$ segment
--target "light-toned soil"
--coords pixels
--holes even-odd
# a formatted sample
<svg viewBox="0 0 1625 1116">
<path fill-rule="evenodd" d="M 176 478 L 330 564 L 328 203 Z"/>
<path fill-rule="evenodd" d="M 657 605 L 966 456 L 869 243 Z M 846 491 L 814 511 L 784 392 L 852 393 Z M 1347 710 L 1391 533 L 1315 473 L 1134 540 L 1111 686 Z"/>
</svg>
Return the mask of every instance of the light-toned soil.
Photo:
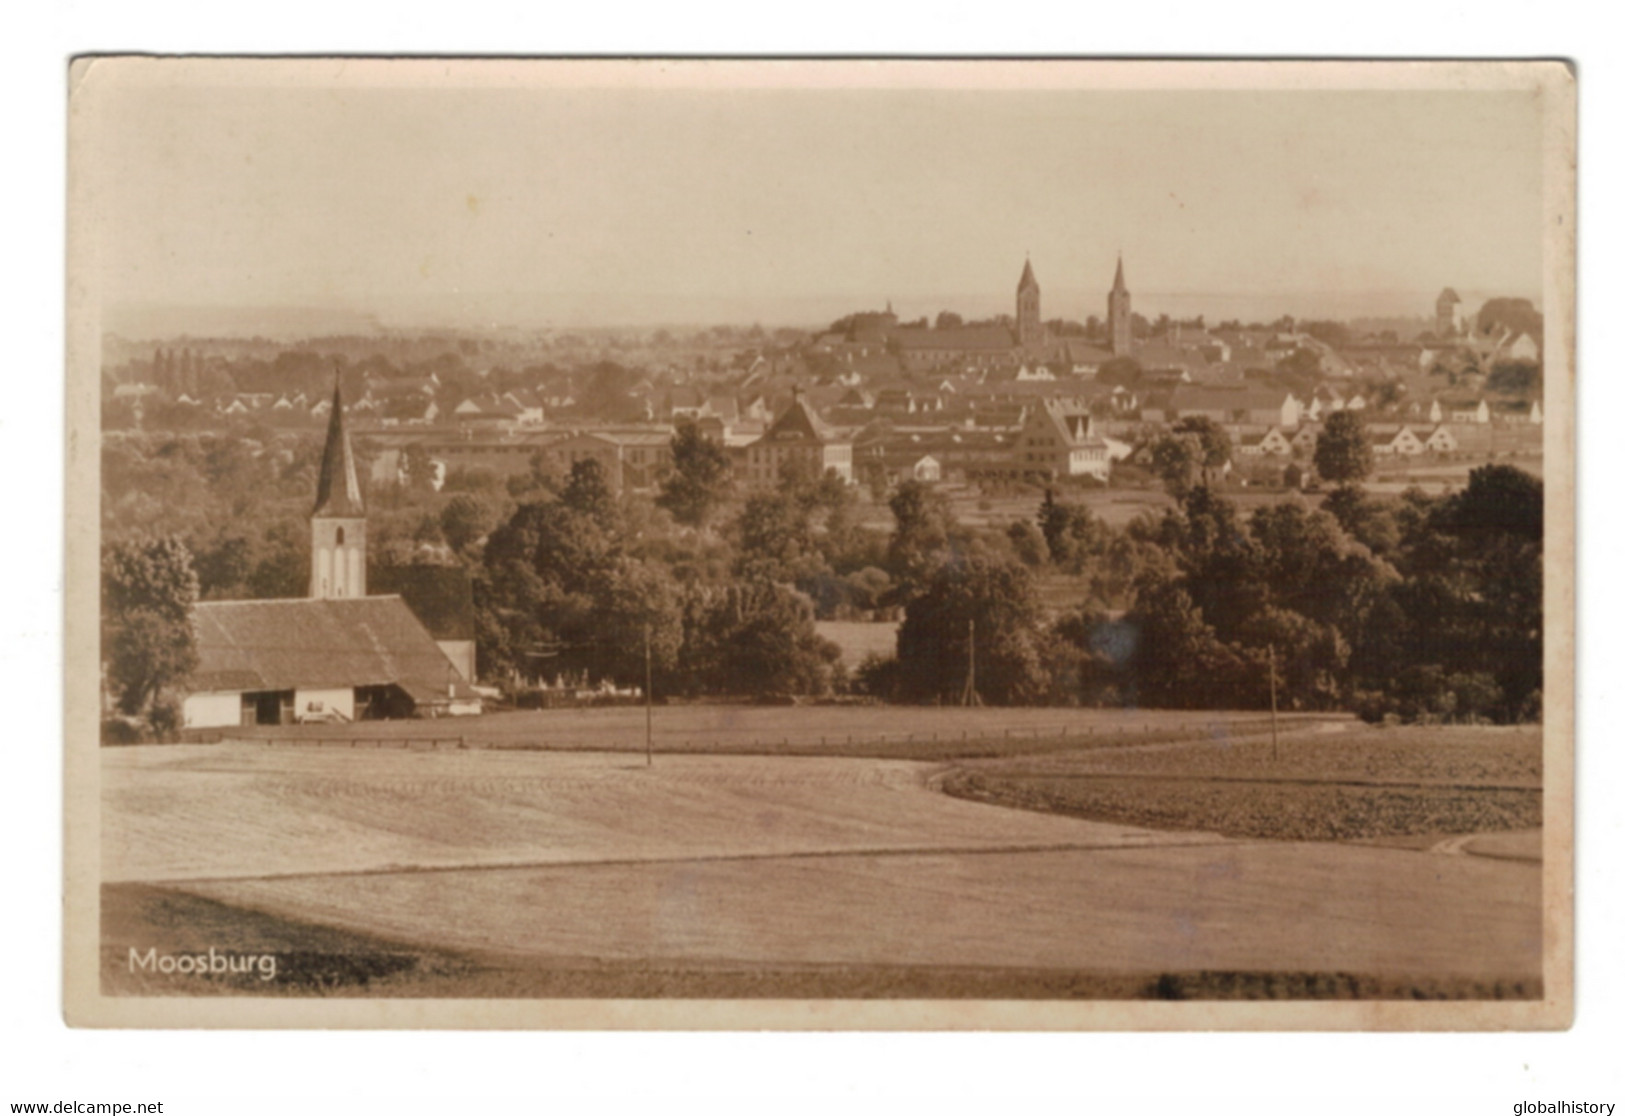
<svg viewBox="0 0 1625 1116">
<path fill-rule="evenodd" d="M 104 882 L 120 882 L 501 865 L 881 851 L 1171 843 L 1192 838 L 952 800 L 926 788 L 930 764 L 821 757 L 661 756 L 647 769 L 640 758 L 611 753 L 373 751 L 242 745 L 108 749 L 104 753 Z"/>
<path fill-rule="evenodd" d="M 684 959 L 699 962 L 1014 967 L 1134 972 L 1200 969 L 1318 971 L 1478 976 L 1539 974 L 1539 869 L 1526 864 L 1345 846 L 1205 844 L 1146 849 L 965 854 L 845 855 L 318 877 L 188 885 L 186 891 L 232 905 L 288 912 L 318 923 L 451 949 L 504 953 L 536 960 Z"/>
<path fill-rule="evenodd" d="M 836 757 L 658 755 L 651 769 L 626 752 L 437 751 L 250 744 L 103 750 L 107 987 L 123 989 L 122 943 L 189 949 L 237 930 L 271 935 L 302 982 L 283 991 L 346 985 L 357 995 L 380 983 L 404 995 L 612 994 L 979 995 L 1306 995 L 1537 994 L 1540 972 L 1540 864 L 1480 849 L 1243 841 L 954 800 L 934 787 L 951 772 L 943 764 Z M 1188 744 L 1154 744 L 1120 752 L 1084 752 L 1064 762 L 1175 755 Z M 1223 738 L 1198 750 L 1248 751 L 1249 743 Z M 1029 761 L 1065 766 L 1054 753 Z"/>
</svg>

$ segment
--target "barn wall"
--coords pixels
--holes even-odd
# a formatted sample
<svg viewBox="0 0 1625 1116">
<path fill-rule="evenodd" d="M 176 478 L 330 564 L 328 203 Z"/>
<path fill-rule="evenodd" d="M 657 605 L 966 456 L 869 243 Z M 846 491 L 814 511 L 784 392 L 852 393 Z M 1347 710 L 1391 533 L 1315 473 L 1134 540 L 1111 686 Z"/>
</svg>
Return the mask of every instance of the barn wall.
<svg viewBox="0 0 1625 1116">
<path fill-rule="evenodd" d="M 187 728 L 234 727 L 240 725 L 242 715 L 241 694 L 235 691 L 227 693 L 195 693 L 187 695 L 183 703 L 183 725 Z"/>
<path fill-rule="evenodd" d="M 475 642 L 471 640 L 440 640 L 436 643 L 458 671 L 462 681 L 472 683 L 475 679 Z"/>
<path fill-rule="evenodd" d="M 353 687 L 332 689 L 300 689 L 295 691 L 294 714 L 295 718 L 325 711 L 337 712 L 346 720 L 353 720 L 355 716 L 355 695 Z"/>
</svg>

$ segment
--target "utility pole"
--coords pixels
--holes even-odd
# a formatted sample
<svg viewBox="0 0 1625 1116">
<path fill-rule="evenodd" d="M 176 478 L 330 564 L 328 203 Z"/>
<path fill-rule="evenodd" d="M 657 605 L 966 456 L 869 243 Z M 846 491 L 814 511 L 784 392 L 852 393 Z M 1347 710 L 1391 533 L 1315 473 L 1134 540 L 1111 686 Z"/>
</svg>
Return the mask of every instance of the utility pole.
<svg viewBox="0 0 1625 1116">
<path fill-rule="evenodd" d="M 1269 677 L 1270 683 L 1271 717 L 1272 762 L 1279 763 L 1277 720 L 1276 672 L 1275 665 L 1275 648 L 1272 642 L 1269 646 Z"/>
<path fill-rule="evenodd" d="M 652 767 L 652 662 L 650 625 L 645 622 L 644 629 L 645 659 L 645 696 L 646 718 L 646 767 Z"/>
<path fill-rule="evenodd" d="M 972 617 L 969 621 L 968 656 L 968 665 L 965 686 L 961 701 L 962 706 L 980 706 L 980 700 L 976 690 L 975 675 L 976 652 L 975 647 L 975 621 Z"/>
</svg>

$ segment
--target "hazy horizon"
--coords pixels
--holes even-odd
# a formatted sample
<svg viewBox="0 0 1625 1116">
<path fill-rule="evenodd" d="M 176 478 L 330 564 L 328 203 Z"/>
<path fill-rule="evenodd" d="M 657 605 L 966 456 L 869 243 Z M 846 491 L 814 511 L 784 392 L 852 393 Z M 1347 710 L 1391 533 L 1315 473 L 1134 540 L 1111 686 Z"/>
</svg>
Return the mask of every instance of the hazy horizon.
<svg viewBox="0 0 1625 1116">
<path fill-rule="evenodd" d="M 188 336 L 291 338 L 376 331 L 541 332 L 555 330 L 694 329 L 724 326 L 817 330 L 851 313 L 884 309 L 889 302 L 901 321 L 931 320 L 943 309 L 971 319 L 1013 314 L 1013 298 L 1002 301 L 992 296 L 810 298 L 772 308 L 691 303 L 686 309 L 672 301 L 664 308 L 618 317 L 594 309 L 608 301 L 593 291 L 567 295 L 508 300 L 533 306 L 496 314 L 452 306 L 440 312 L 327 306 L 112 306 L 104 309 L 103 330 L 133 341 Z M 1297 320 L 1399 319 L 1431 322 L 1437 292 L 1364 292 L 1306 297 L 1292 295 L 1163 293 L 1134 294 L 1134 311 L 1152 320 L 1163 313 L 1180 320 L 1203 316 L 1209 327 L 1226 320 L 1267 324 L 1287 314 Z M 1085 322 L 1091 315 L 1104 320 L 1104 294 L 1093 300 L 1065 292 L 1053 297 L 1044 290 L 1044 318 Z M 1530 297 L 1524 294 L 1456 287 L 1470 310 L 1492 297 Z M 1538 311 L 1541 298 L 1529 298 Z"/>
<path fill-rule="evenodd" d="M 891 300 L 901 317 L 1011 313 L 1022 260 L 1030 255 L 1044 293 L 1045 318 L 1101 316 L 1119 251 L 1138 313 L 1219 318 L 1426 316 L 1439 289 L 1542 300 L 1541 99 L 1526 89 L 964 88 L 910 84 L 914 67 L 797 71 L 861 76 L 871 84 L 703 88 L 729 68 L 649 64 L 609 70 L 608 84 L 388 83 L 389 64 L 195 61 L 183 66 L 152 62 L 140 81 L 111 82 L 91 155 L 75 166 L 97 200 L 99 292 L 110 321 L 176 313 L 365 316 L 392 328 L 556 328 L 741 323 L 810 326 Z"/>
</svg>

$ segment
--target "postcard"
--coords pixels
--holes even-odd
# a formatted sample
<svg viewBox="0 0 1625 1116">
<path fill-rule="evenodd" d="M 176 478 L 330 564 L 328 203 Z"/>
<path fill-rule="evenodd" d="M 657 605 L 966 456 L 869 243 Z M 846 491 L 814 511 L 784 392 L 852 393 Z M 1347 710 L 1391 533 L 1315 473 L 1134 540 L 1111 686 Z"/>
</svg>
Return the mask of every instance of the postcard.
<svg viewBox="0 0 1625 1116">
<path fill-rule="evenodd" d="M 1567 1027 L 1573 1012 L 1575 74 L 1561 62 L 104 57 L 78 58 L 70 71 L 65 1012 L 92 1027 L 727 1029 L 1542 1029 Z"/>
</svg>

